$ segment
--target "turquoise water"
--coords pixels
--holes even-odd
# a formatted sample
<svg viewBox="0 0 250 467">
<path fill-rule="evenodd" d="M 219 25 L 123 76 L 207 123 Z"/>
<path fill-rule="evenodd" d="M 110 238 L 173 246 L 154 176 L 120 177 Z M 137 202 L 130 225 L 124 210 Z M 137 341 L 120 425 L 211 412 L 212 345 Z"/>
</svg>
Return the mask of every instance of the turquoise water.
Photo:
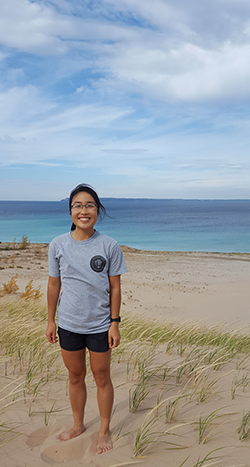
<svg viewBox="0 0 250 467">
<path fill-rule="evenodd" d="M 250 253 L 250 200 L 182 200 L 128 199 L 114 199 L 104 198 L 102 201 L 110 217 L 106 216 L 102 221 L 97 223 L 96 227 L 100 232 L 112 236 L 121 244 L 144 250 L 193 251 L 244 252 Z M 0 241 L 20 241 L 23 235 L 27 235 L 31 242 L 39 242 L 48 243 L 55 237 L 70 230 L 71 222 L 67 201 L 55 202 L 44 202 L 0 201 Z"/>
</svg>

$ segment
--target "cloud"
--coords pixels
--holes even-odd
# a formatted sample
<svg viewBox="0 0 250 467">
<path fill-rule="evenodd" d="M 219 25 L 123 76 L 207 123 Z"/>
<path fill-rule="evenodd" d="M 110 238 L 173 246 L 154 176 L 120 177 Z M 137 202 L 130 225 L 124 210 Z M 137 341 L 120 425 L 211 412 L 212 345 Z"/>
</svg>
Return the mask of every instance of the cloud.
<svg viewBox="0 0 250 467">
<path fill-rule="evenodd" d="M 9 0 L 0 4 L 0 42 L 8 47 L 35 54 L 53 55 L 64 54 L 73 50 L 83 49 L 95 50 L 95 41 L 101 41 L 120 40 L 126 38 L 127 33 L 129 37 L 134 36 L 133 32 L 121 26 L 118 27 L 103 18 L 101 20 L 88 14 L 86 19 L 84 12 L 82 16 L 70 15 L 70 9 L 66 12 L 62 13 L 53 7 L 53 2 L 32 2 L 28 0 Z M 94 44 L 85 44 L 81 41 L 94 41 Z"/>
<path fill-rule="evenodd" d="M 73 101 L 63 105 L 59 100 L 52 100 L 40 93 L 36 87 L 29 85 L 22 88 L 14 88 L 0 94 L 0 105 L 1 109 L 0 120 L 0 127 L 1 165 L 17 164 L 20 160 L 24 164 L 51 159 L 72 159 L 76 161 L 82 160 L 84 154 L 89 153 L 89 159 L 96 151 L 91 146 L 92 142 L 96 142 L 96 135 L 107 134 L 116 125 L 121 126 L 123 120 L 131 115 L 133 109 L 97 104 L 85 104 Z M 9 156 L 6 158 L 6 151 Z"/>
<path fill-rule="evenodd" d="M 29 52 L 33 52 L 40 53 L 46 49 L 48 54 L 52 50 L 57 53 L 61 53 L 66 50 L 61 39 L 56 37 L 63 29 L 67 31 L 67 23 L 60 18 L 53 10 L 44 4 L 40 4 L 26 0 L 10 0 L 7 2 L 2 2 L 0 9 L 0 39 L 1 43 L 8 47 L 15 48 Z M 57 27 L 52 35 L 52 30 L 57 22 Z"/>
<path fill-rule="evenodd" d="M 143 155 L 149 150 L 147 149 L 138 148 L 124 149 L 118 148 L 116 149 L 102 149 L 102 152 L 104 152 L 108 154 L 114 154 L 129 155 L 133 155 L 137 154 L 138 155 Z"/>
<path fill-rule="evenodd" d="M 119 7 L 134 9 L 135 14 L 154 25 L 155 29 L 145 27 L 140 30 L 136 29 L 136 37 L 130 40 L 114 44 L 103 58 L 99 57 L 102 64 L 101 69 L 109 68 L 111 74 L 110 81 L 117 80 L 120 84 L 127 83 L 134 89 L 148 96 L 169 101 L 205 102 L 211 99 L 216 100 L 222 100 L 232 96 L 236 99 L 250 96 L 250 89 L 248 85 L 250 77 L 250 66 L 249 23 L 244 14 L 246 9 L 250 14 L 250 7 L 244 2 L 245 8 L 236 8 L 236 3 L 232 1 L 225 13 L 224 2 L 218 0 L 207 7 L 209 2 L 203 2 L 203 9 L 195 2 L 167 2 L 140 2 L 126 1 L 117 3 Z M 110 2 L 114 7 L 116 3 Z"/>
<path fill-rule="evenodd" d="M 0 100 L 1 112 L 0 116 L 1 132 L 5 128 L 10 129 L 16 125 L 22 126 L 23 124 L 28 122 L 36 116 L 41 116 L 55 108 L 55 104 L 47 99 L 44 99 L 37 88 L 31 85 L 28 85 L 24 87 L 14 87 L 0 94 Z"/>
<path fill-rule="evenodd" d="M 250 44 L 233 44 L 229 41 L 219 45 L 214 49 L 206 49 L 187 41 L 170 48 L 166 38 L 162 37 L 157 43 L 149 44 L 142 40 L 138 43 L 132 43 L 114 46 L 110 56 L 101 58 L 102 64 L 101 69 L 109 68 L 112 72 L 110 78 L 105 80 L 110 87 L 110 82 L 117 80 L 120 84 L 127 83 L 130 90 L 134 89 L 139 93 L 170 102 L 174 101 L 189 102 L 205 102 L 212 99 L 217 101 L 230 97 L 241 99 L 245 97 L 250 97 L 250 89 L 248 84 L 250 79 Z M 100 81 L 102 86 L 105 81 Z"/>
<path fill-rule="evenodd" d="M 154 4 L 148 0 L 135 2 L 134 0 L 93 2 L 92 9 L 85 3 L 80 8 L 77 2 L 63 2 L 60 9 L 60 2 L 31 2 L 27 0 L 10 0 L 1 4 L 0 10 L 0 41 L 9 48 L 37 54 L 71 57 L 71 61 L 77 64 L 64 73 L 74 72 L 75 68 L 84 69 L 89 66 L 100 74 L 100 86 L 119 86 L 121 90 L 128 85 L 132 88 L 153 98 L 182 101 L 202 101 L 227 98 L 232 92 L 235 98 L 249 97 L 250 62 L 249 57 L 250 53 L 249 38 L 250 22 L 245 13 L 250 13 L 250 9 L 246 1 L 238 2 L 238 8 L 235 1 L 229 2 L 226 9 L 223 0 L 198 3 L 194 0 L 177 2 L 157 0 Z M 82 92 L 83 86 L 79 85 L 76 92 Z M 73 15 L 72 10 L 78 13 Z"/>
<path fill-rule="evenodd" d="M 147 195 L 145 185 L 148 178 L 155 193 L 163 193 L 170 194 L 166 184 L 176 193 L 181 193 L 181 184 L 185 193 L 193 193 L 199 188 L 200 192 L 222 186 L 245 186 L 249 169 L 249 147 L 250 123 L 248 115 L 250 92 L 250 4 L 248 0 L 154 0 L 93 0 L 89 2 L 74 0 L 9 0 L 0 4 L 0 60 L 1 72 L 0 95 L 0 139 L 2 167 L 24 167 L 33 166 L 34 170 L 47 166 L 56 178 L 69 176 L 69 162 L 73 179 L 83 173 L 105 185 L 102 176 L 107 180 L 106 189 L 113 182 L 124 195 L 125 181 L 136 187 L 141 196 Z"/>
</svg>

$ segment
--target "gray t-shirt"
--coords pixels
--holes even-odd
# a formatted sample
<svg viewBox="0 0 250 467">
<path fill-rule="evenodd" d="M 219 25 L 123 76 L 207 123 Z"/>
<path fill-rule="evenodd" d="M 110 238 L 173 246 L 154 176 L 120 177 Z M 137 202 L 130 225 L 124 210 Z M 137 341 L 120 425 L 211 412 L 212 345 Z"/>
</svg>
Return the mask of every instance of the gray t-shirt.
<svg viewBox="0 0 250 467">
<path fill-rule="evenodd" d="M 52 277 L 60 277 L 62 286 L 62 290 L 59 301 L 58 308 L 58 326 L 66 330 L 83 334 L 92 334 L 107 331 L 110 326 L 110 313 L 109 276 L 115 276 L 127 272 L 127 268 L 122 251 L 118 243 L 113 239 L 96 231 L 91 238 L 83 241 L 78 241 L 72 238 L 71 231 L 53 239 L 49 248 L 49 275 Z"/>
</svg>

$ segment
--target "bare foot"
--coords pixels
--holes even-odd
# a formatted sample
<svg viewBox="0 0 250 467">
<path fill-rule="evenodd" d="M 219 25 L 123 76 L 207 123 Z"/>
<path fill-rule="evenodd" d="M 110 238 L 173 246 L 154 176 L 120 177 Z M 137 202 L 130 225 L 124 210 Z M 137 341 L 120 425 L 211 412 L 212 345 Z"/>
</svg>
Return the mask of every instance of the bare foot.
<svg viewBox="0 0 250 467">
<path fill-rule="evenodd" d="M 113 444 L 111 438 L 111 434 L 110 432 L 108 433 L 103 435 L 99 434 L 99 436 L 97 446 L 97 453 L 100 454 L 104 452 L 106 452 L 112 449 L 113 449 Z"/>
<path fill-rule="evenodd" d="M 75 429 L 74 427 L 68 431 L 62 433 L 57 436 L 57 438 L 63 441 L 67 441 L 67 440 L 71 439 L 80 435 L 85 431 L 85 427 L 83 425 L 83 427 L 79 429 Z"/>
</svg>

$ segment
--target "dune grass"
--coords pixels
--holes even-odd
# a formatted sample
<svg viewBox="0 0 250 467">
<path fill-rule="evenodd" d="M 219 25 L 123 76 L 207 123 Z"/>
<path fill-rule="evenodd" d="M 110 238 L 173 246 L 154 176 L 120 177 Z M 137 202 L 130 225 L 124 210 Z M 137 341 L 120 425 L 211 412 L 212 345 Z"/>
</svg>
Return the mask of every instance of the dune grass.
<svg viewBox="0 0 250 467">
<path fill-rule="evenodd" d="M 49 346 L 46 341 L 45 334 L 47 314 L 46 306 L 39 301 L 14 298 L 2 298 L 0 302 L 0 317 L 1 323 L 0 338 L 1 358 L 0 362 L 4 365 L 4 371 L 6 378 L 11 371 L 11 375 L 15 374 L 17 379 L 20 375 L 24 375 L 19 392 L 19 396 L 14 399 L 18 400 L 21 396 L 25 401 L 28 394 L 34 400 L 42 387 L 48 382 L 59 377 L 61 371 L 63 366 L 59 358 L 60 352 L 59 345 Z M 12 391 L 8 395 L 10 400 L 12 397 Z"/>
<path fill-rule="evenodd" d="M 127 313 L 123 318 L 121 329 L 123 340 L 132 342 L 135 340 L 149 341 L 158 344 L 167 344 L 167 350 L 171 351 L 172 348 L 179 348 L 180 355 L 186 348 L 194 346 L 199 347 L 210 346 L 214 349 L 218 348 L 237 353 L 246 353 L 250 352 L 250 333 L 243 333 L 241 329 L 237 330 L 226 330 L 224 326 L 220 325 L 215 325 L 210 327 L 206 327 L 200 323 L 187 323 L 181 324 L 170 322 L 161 323 L 156 320 L 144 320 L 140 317 L 135 317 Z"/>
<path fill-rule="evenodd" d="M 123 361 L 126 368 L 124 376 L 130 386 L 128 400 L 129 416 L 133 417 L 136 412 L 146 413 L 140 427 L 132 433 L 134 440 L 134 454 L 136 458 L 146 455 L 160 446 L 164 449 L 187 449 L 186 443 L 180 441 L 179 430 L 189 424 L 190 430 L 198 429 L 197 444 L 207 444 L 218 432 L 219 420 L 229 414 L 221 413 L 216 409 L 186 422 L 185 413 L 188 404 L 206 404 L 216 395 L 218 382 L 221 377 L 221 371 L 229 362 L 234 362 L 236 376 L 232 377 L 231 395 L 232 401 L 250 387 L 249 369 L 250 335 L 237 331 L 229 331 L 218 325 L 207 328 L 200 324 L 159 323 L 155 320 L 150 321 L 127 314 L 122 317 L 121 331 L 123 343 L 112 352 L 112 365 Z M 30 405 L 42 393 L 50 391 L 51 384 L 58 380 L 64 380 L 67 386 L 67 373 L 61 360 L 59 344 L 50 345 L 45 336 L 47 317 L 46 307 L 41 301 L 22 299 L 18 297 L 2 297 L 0 301 L 0 363 L 6 378 L 6 383 L 0 391 L 0 408 L 2 412 L 17 401 L 23 400 L 32 415 Z M 241 421 L 239 414 L 238 437 L 242 441 L 249 438 L 249 412 L 243 414 Z M 15 428 L 3 422 L 1 426 L 1 443 L 17 435 Z M 195 465 L 213 465 L 214 459 L 205 454 L 202 460 L 198 459 Z M 57 410 L 52 403 L 50 410 L 44 411 L 44 424 L 48 425 L 51 415 Z M 189 467 L 187 455 L 182 465 Z"/>
<path fill-rule="evenodd" d="M 241 332 L 224 330 L 223 326 L 217 325 L 207 328 L 200 324 L 159 323 L 155 320 L 149 321 L 126 314 L 123 318 L 121 327 L 122 341 L 123 345 L 140 341 L 145 344 L 149 343 L 153 345 L 166 344 L 166 351 L 176 349 L 180 355 L 184 354 L 183 346 L 190 351 L 185 360 L 188 372 L 192 371 L 192 359 L 197 365 L 197 352 L 201 363 L 213 363 L 215 368 L 238 353 L 250 353 L 250 334 L 245 334 Z M 0 301 L 0 310 L 1 324 L 0 337 L 1 353 L 10 356 L 27 354 L 42 353 L 48 347 L 45 337 L 46 322 L 47 314 L 46 307 L 41 301 L 25 300 L 3 297 Z M 136 372 L 143 371 L 143 362 L 140 357 L 140 363 L 135 362 Z M 148 360 L 151 356 L 145 354 L 144 359 Z M 122 352 L 118 347 L 117 352 Z"/>
<path fill-rule="evenodd" d="M 243 414 L 240 425 L 237 431 L 239 434 L 239 439 L 241 440 L 245 440 L 250 437 L 250 411 L 246 412 L 248 413 L 243 413 Z"/>
</svg>

